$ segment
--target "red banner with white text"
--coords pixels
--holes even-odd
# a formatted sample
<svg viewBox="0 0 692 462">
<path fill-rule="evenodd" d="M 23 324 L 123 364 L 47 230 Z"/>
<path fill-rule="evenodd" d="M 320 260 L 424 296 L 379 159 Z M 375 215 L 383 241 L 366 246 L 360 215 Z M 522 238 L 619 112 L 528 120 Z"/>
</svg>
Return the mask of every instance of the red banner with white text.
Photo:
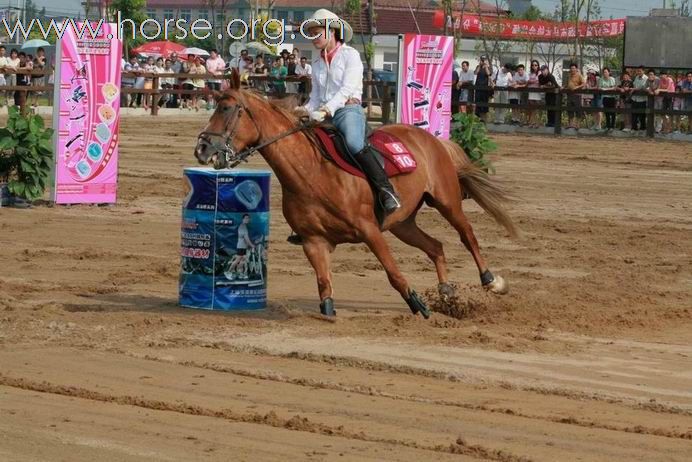
<svg viewBox="0 0 692 462">
<path fill-rule="evenodd" d="M 564 22 L 518 20 L 466 14 L 462 15 L 456 14 L 453 21 L 449 15 L 446 19 L 448 28 L 461 29 L 461 35 L 488 35 L 511 39 L 556 40 L 575 38 L 578 34 L 579 38 L 613 37 L 623 35 L 625 27 L 625 19 L 600 20 L 580 23 L 578 29 L 574 23 Z M 444 27 L 445 16 L 442 11 L 436 11 L 433 20 L 433 26 L 440 28 Z"/>
</svg>

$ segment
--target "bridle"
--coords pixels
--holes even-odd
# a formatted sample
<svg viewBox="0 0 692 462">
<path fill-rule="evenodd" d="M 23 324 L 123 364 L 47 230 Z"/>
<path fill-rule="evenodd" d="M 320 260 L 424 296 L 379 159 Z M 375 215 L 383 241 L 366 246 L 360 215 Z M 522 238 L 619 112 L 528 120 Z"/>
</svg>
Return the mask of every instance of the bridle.
<svg viewBox="0 0 692 462">
<path fill-rule="evenodd" d="M 218 157 L 214 162 L 214 169 L 233 168 L 243 162 L 247 162 L 248 158 L 263 148 L 281 139 L 304 129 L 308 126 L 302 118 L 300 124 L 287 131 L 280 134 L 269 139 L 247 147 L 240 152 L 236 152 L 233 146 L 233 139 L 238 129 L 240 119 L 244 112 L 251 119 L 258 133 L 261 133 L 256 121 L 245 105 L 238 100 L 235 105 L 224 107 L 223 111 L 224 115 L 224 127 L 222 132 L 203 131 L 198 136 L 198 142 L 205 146 L 205 149 L 213 148 Z"/>
<path fill-rule="evenodd" d="M 232 140 L 238 128 L 243 111 L 247 112 L 246 106 L 239 102 L 232 106 L 228 106 L 223 109 L 224 119 L 224 129 L 220 132 L 203 131 L 198 136 L 198 144 L 202 144 L 206 149 L 213 148 L 215 153 L 218 155 L 214 163 L 214 168 L 219 169 L 228 167 L 230 162 L 234 162 L 238 155 L 233 147 Z"/>
</svg>

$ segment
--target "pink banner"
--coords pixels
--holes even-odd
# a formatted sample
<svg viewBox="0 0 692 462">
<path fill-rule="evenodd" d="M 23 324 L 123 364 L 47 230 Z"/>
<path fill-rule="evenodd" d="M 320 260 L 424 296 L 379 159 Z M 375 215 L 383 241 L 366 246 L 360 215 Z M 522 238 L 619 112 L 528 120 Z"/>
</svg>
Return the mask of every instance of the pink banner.
<svg viewBox="0 0 692 462">
<path fill-rule="evenodd" d="M 441 29 L 446 19 L 448 26 L 461 31 L 462 35 L 470 35 L 474 36 L 481 35 L 497 36 L 510 39 L 557 40 L 575 38 L 578 34 L 580 38 L 599 37 L 610 37 L 622 35 L 625 29 L 625 19 L 596 20 L 588 22 L 580 22 L 578 29 L 573 22 L 536 21 L 518 20 L 488 16 L 481 16 L 470 14 L 456 14 L 453 21 L 449 16 L 445 17 L 442 11 L 436 11 L 433 17 L 433 25 Z"/>
<path fill-rule="evenodd" d="M 116 24 L 103 24 L 101 35 L 93 39 L 87 32 L 84 39 L 78 38 L 71 27 L 58 42 L 55 81 L 59 87 L 56 91 L 52 126 L 55 130 L 55 182 L 53 198 L 56 203 L 116 203 L 117 184 L 118 137 L 120 102 L 120 79 L 122 52 L 120 41 L 112 37 L 116 30 Z"/>
<path fill-rule="evenodd" d="M 417 126 L 440 138 L 449 139 L 451 111 L 451 86 L 453 66 L 453 37 L 445 36 L 405 34 L 401 45 L 399 61 L 400 62 L 397 122 Z"/>
</svg>

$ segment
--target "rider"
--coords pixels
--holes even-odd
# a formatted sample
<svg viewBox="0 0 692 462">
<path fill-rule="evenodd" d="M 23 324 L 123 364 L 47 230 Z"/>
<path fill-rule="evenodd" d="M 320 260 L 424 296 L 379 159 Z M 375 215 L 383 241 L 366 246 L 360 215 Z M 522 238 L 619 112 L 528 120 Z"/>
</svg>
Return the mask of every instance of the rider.
<svg viewBox="0 0 692 462">
<path fill-rule="evenodd" d="M 360 103 L 363 84 L 363 67 L 359 52 L 347 44 L 351 39 L 353 34 L 351 26 L 328 9 L 319 9 L 303 24 L 308 32 L 308 37 L 314 37 L 312 43 L 319 51 L 319 57 L 312 63 L 312 88 L 308 102 L 298 109 L 307 112 L 312 120 L 319 122 L 330 119 L 334 126 L 342 133 L 348 148 L 376 191 L 378 199 L 387 215 L 401 207 L 400 201 L 379 161 L 375 151 L 365 140 L 366 119 Z"/>
</svg>

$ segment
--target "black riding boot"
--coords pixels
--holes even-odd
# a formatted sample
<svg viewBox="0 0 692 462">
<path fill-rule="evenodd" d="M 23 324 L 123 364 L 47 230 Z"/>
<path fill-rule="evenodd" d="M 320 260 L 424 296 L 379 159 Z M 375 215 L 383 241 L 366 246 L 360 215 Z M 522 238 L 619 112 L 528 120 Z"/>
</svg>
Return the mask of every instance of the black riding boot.
<svg viewBox="0 0 692 462">
<path fill-rule="evenodd" d="M 372 185 L 376 189 L 378 199 L 384 210 L 387 215 L 392 213 L 401 207 L 400 200 L 389 180 L 384 169 L 380 164 L 377 157 L 377 153 L 373 151 L 370 145 L 366 145 L 364 149 L 355 154 L 355 159 L 358 163 Z"/>
</svg>

